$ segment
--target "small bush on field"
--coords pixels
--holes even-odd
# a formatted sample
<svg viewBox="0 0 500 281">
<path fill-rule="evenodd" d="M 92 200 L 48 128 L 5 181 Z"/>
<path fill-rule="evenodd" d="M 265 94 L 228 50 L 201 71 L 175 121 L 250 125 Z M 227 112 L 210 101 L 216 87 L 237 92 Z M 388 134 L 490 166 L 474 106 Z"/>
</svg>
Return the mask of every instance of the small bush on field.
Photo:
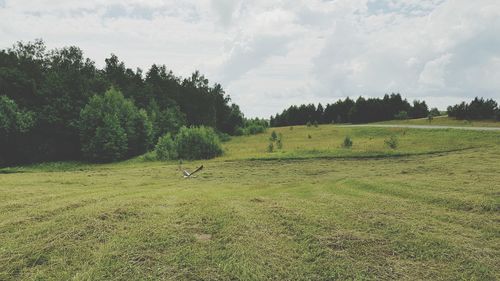
<svg viewBox="0 0 500 281">
<path fill-rule="evenodd" d="M 178 157 L 191 160 L 196 159 L 210 159 L 219 156 L 223 153 L 218 136 L 212 128 L 200 126 L 202 127 L 182 127 L 176 137 L 175 142 L 177 149 Z"/>
<path fill-rule="evenodd" d="M 167 134 L 159 138 L 158 142 L 155 148 L 156 155 L 157 159 L 162 161 L 176 159 L 178 158 L 177 147 L 176 143 L 175 143 L 170 134 L 171 133 L 167 133 Z"/>
<path fill-rule="evenodd" d="M 312 124 L 309 120 L 306 124 L 307 127 L 311 127 L 312 125 Z"/>
<path fill-rule="evenodd" d="M 353 143 L 352 139 L 348 136 L 346 136 L 343 142 L 342 146 L 345 148 L 351 148 L 353 144 Z"/>
<path fill-rule="evenodd" d="M 274 146 L 273 142 L 270 142 L 267 148 L 267 152 L 272 153 L 274 150 Z"/>
<path fill-rule="evenodd" d="M 147 162 L 151 161 L 155 161 L 159 159 L 158 158 L 156 151 L 157 150 L 148 152 L 142 156 L 142 159 Z"/>
<path fill-rule="evenodd" d="M 245 134 L 245 130 L 241 127 L 237 127 L 236 129 L 235 127 L 234 135 L 237 136 L 241 136 Z"/>
<path fill-rule="evenodd" d="M 277 149 L 280 149 L 280 151 L 283 147 L 282 134 L 280 133 L 277 138 L 276 141 L 276 145 Z"/>
<path fill-rule="evenodd" d="M 315 127 L 317 128 L 318 126 L 318 122 L 316 121 L 315 120 L 313 124 L 314 126 Z"/>
<path fill-rule="evenodd" d="M 292 126 L 288 129 L 293 130 L 295 128 Z"/>
<path fill-rule="evenodd" d="M 251 124 L 251 125 L 245 128 L 244 130 L 244 134 L 247 135 L 253 135 L 265 132 L 267 128 L 261 125 L 255 124 Z"/>
<path fill-rule="evenodd" d="M 276 141 L 277 137 L 277 135 L 275 131 L 273 130 L 270 137 L 270 141 Z"/>
<path fill-rule="evenodd" d="M 267 148 L 267 152 L 273 152 L 275 147 L 278 149 L 282 149 L 283 145 L 283 144 L 282 140 L 283 136 L 280 132 L 278 135 L 275 131 L 273 131 L 269 139 L 269 144 Z"/>
<path fill-rule="evenodd" d="M 231 136 L 229 134 L 221 132 L 217 132 L 217 134 L 221 142 L 227 142 L 231 140 Z"/>
<path fill-rule="evenodd" d="M 181 158 L 191 160 L 198 159 L 209 159 L 221 155 L 223 151 L 220 145 L 220 141 L 218 135 L 212 128 L 205 127 L 192 127 L 190 128 L 182 127 L 176 137 L 174 138 L 168 133 L 160 138 L 155 148 L 156 159 L 163 161 Z"/>
<path fill-rule="evenodd" d="M 396 149 L 398 146 L 398 141 L 397 137 L 393 135 L 394 136 L 391 136 L 388 140 L 387 138 L 384 142 L 388 147 L 392 149 Z"/>
<path fill-rule="evenodd" d="M 311 139 L 312 137 L 309 133 L 308 135 L 308 139 Z"/>
</svg>

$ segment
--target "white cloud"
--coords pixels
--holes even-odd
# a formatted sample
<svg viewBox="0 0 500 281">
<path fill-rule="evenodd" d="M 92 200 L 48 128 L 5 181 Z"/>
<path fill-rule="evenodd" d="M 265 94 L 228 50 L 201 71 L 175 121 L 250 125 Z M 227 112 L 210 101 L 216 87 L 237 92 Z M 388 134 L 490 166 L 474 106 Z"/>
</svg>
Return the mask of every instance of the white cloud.
<svg viewBox="0 0 500 281">
<path fill-rule="evenodd" d="M 340 97 L 364 95 L 379 96 L 387 92 L 399 92 L 410 98 L 425 98 L 431 105 L 443 108 L 448 104 L 479 95 L 500 99 L 500 2 L 496 0 L 340 0 L 332 1 L 310 0 L 247 1 L 235 0 L 147 0 L 42 0 L 36 1 L 0 0 L 0 47 L 5 48 L 20 40 L 44 39 L 50 48 L 76 44 L 100 66 L 111 53 L 115 53 L 131 67 L 147 68 L 154 63 L 164 63 L 176 73 L 185 76 L 197 68 L 213 81 L 222 82 L 227 91 L 248 116 L 268 116 L 293 103 L 314 102 L 331 102 Z"/>
<path fill-rule="evenodd" d="M 441 56 L 433 60 L 426 63 L 423 70 L 420 74 L 418 81 L 424 85 L 433 86 L 441 88 L 445 86 L 446 72 L 447 66 L 451 63 L 452 55 L 448 53 Z"/>
</svg>

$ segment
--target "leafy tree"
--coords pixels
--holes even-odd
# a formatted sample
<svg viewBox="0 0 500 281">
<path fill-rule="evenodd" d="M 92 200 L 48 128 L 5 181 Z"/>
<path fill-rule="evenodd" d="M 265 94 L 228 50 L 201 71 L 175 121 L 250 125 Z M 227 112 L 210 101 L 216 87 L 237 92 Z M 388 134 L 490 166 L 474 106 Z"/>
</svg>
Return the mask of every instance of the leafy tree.
<svg viewBox="0 0 500 281">
<path fill-rule="evenodd" d="M 181 127 L 186 125 L 185 114 L 179 110 L 181 109 L 177 106 L 170 106 L 163 110 L 162 111 L 154 99 L 152 100 L 148 107 L 148 117 L 151 121 L 152 125 L 152 139 L 155 141 L 161 136 L 165 135 L 167 133 L 174 135 L 178 132 Z"/>
<path fill-rule="evenodd" d="M 83 155 L 88 160 L 101 162 L 114 161 L 139 154 L 144 153 L 151 143 L 152 126 L 145 111 L 137 109 L 131 101 L 125 98 L 118 90 L 111 88 L 102 96 L 97 95 L 93 97 L 80 113 L 81 119 L 79 124 Z M 103 147 L 111 150 L 104 153 L 97 145 L 106 141 L 107 136 L 112 145 Z M 122 141 L 124 135 L 126 144 L 122 147 Z M 104 154 L 104 156 L 99 156 L 99 154 Z"/>
<path fill-rule="evenodd" d="M 105 114 L 103 118 L 101 126 L 96 127 L 94 135 L 90 138 L 88 143 L 83 143 L 82 151 L 87 159 L 97 162 L 110 162 L 120 160 L 125 158 L 128 150 L 127 143 L 127 135 L 125 131 L 121 126 L 117 115 Z"/>
<path fill-rule="evenodd" d="M 34 117 L 32 113 L 20 110 L 16 103 L 11 99 L 6 96 L 0 96 L 0 138 L 6 138 L 17 133 L 25 133 L 33 127 L 34 123 Z"/>
<path fill-rule="evenodd" d="M 428 108 L 425 102 L 426 101 L 420 101 L 416 100 L 413 102 L 413 106 L 410 109 L 408 113 L 409 117 L 414 118 L 424 118 L 428 116 L 429 112 Z"/>
<path fill-rule="evenodd" d="M 19 151 L 18 143 L 18 139 L 30 131 L 35 123 L 33 113 L 21 110 L 14 101 L 6 96 L 0 96 L 0 165 L 10 164 L 15 162 L 15 158 Z"/>
</svg>

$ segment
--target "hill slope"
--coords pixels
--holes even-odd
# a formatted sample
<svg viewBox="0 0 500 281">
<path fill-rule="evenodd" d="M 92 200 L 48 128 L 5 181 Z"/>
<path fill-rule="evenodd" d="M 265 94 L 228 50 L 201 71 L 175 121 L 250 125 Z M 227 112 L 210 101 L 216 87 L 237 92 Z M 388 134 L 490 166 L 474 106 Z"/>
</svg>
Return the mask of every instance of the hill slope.
<svg viewBox="0 0 500 281">
<path fill-rule="evenodd" d="M 183 163 L 186 169 L 203 163 L 205 168 L 197 178 L 184 180 L 178 170 L 178 163 L 142 162 L 138 160 L 109 165 L 51 164 L 0 170 L 0 181 L 0 279 L 111 280 L 235 280 L 428 279 L 465 279 L 494 280 L 500 277 L 497 265 L 500 261 L 499 193 L 500 133 L 488 132 L 398 130 L 378 128 L 338 128 L 331 126 L 274 129 L 283 134 L 283 152 L 265 153 L 269 134 L 236 138 L 225 144 L 228 151 L 224 157 L 209 161 Z M 383 139 L 397 133 L 401 147 L 393 151 L 383 146 Z M 354 144 L 351 150 L 338 147 L 347 133 L 352 136 Z M 397 157 L 396 153 L 418 155 Z M 379 158 L 359 158 L 372 154 Z"/>
<path fill-rule="evenodd" d="M 440 116 L 434 117 L 431 122 L 426 118 L 413 119 L 403 120 L 395 120 L 380 122 L 372 123 L 375 124 L 395 124 L 416 125 L 433 125 L 444 126 L 481 127 L 500 127 L 500 121 L 488 120 L 458 120 L 454 118 L 446 116 Z"/>
</svg>

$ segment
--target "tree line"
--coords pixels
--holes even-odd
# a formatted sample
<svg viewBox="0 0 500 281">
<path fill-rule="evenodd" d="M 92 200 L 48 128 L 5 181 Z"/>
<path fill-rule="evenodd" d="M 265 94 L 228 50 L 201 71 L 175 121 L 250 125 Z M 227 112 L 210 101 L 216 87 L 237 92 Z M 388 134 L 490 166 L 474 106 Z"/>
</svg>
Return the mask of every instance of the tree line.
<svg viewBox="0 0 500 281">
<path fill-rule="evenodd" d="M 394 94 L 389 95 L 387 94 L 382 98 L 368 98 L 360 97 L 355 101 L 349 98 L 341 99 L 334 103 L 328 104 L 324 107 L 321 103 L 316 106 L 313 104 L 305 104 L 298 106 L 293 105 L 286 109 L 282 112 L 270 117 L 270 122 L 271 126 L 279 126 L 302 125 L 309 123 L 325 124 L 334 123 L 363 123 L 390 120 L 394 119 L 421 118 L 427 117 L 430 111 L 425 101 L 420 101 L 416 100 L 411 104 L 399 94 Z M 433 109 L 434 113 L 438 109 Z"/>
<path fill-rule="evenodd" d="M 457 104 L 453 106 L 449 106 L 447 109 L 448 116 L 453 117 L 457 119 L 464 120 L 478 120 L 495 119 L 500 121 L 500 109 L 498 106 L 497 102 L 492 99 L 486 99 L 477 97 L 469 103 L 464 102 Z"/>
<path fill-rule="evenodd" d="M 154 147 L 159 137 L 168 133 L 175 134 L 184 126 L 205 126 L 213 128 L 220 133 L 231 134 L 241 133 L 245 125 L 245 119 L 237 104 L 233 103 L 220 84 L 210 84 L 208 79 L 197 71 L 187 78 L 176 76 L 163 65 L 152 65 L 145 73 L 139 68 L 134 70 L 128 67 L 114 55 L 106 59 L 104 69 L 98 69 L 92 60 L 84 57 L 82 50 L 74 46 L 48 51 L 42 39 L 26 43 L 19 42 L 12 47 L 0 51 L 0 165 L 61 160 L 86 160 L 102 162 L 122 159 L 140 154 Z"/>
</svg>

